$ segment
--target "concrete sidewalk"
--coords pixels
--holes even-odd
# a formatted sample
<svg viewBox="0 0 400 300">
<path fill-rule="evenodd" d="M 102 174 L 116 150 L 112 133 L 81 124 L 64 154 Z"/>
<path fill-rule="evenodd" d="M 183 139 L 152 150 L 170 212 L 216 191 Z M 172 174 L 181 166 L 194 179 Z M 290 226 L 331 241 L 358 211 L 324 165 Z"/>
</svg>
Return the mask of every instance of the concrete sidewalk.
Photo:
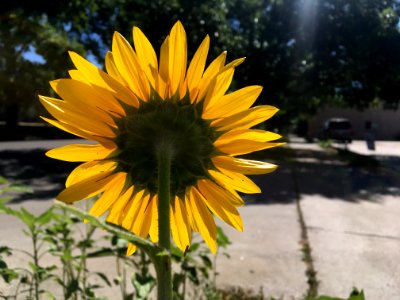
<svg viewBox="0 0 400 300">
<path fill-rule="evenodd" d="M 364 290 L 367 300 L 395 300 L 400 299 L 400 269 L 399 265 L 400 257 L 400 224 L 398 220 L 400 213 L 400 176 L 391 170 L 359 169 L 345 165 L 338 161 L 331 160 L 329 164 L 324 164 L 323 168 L 316 166 L 312 167 L 308 166 L 307 172 L 302 172 L 303 164 L 298 162 L 296 168 L 298 185 L 301 195 L 301 207 L 307 228 L 309 241 L 312 248 L 312 254 L 319 284 L 319 294 L 333 295 L 345 298 L 353 287 Z M 400 162 L 400 142 L 377 142 L 375 151 L 368 150 L 364 141 L 356 141 L 347 146 L 348 150 L 356 154 L 373 156 L 380 161 L 390 159 L 397 164 Z M 307 149 L 307 144 L 290 144 L 292 148 Z M 334 147 L 344 148 L 343 144 L 334 144 Z M 308 149 L 317 150 L 314 145 L 310 145 Z"/>
<path fill-rule="evenodd" d="M 248 205 L 240 209 L 244 225 L 244 233 L 239 233 L 222 225 L 232 244 L 228 249 L 231 258 L 219 257 L 217 263 L 219 286 L 239 286 L 257 291 L 262 288 L 265 296 L 278 298 L 283 296 L 285 300 L 302 299 L 308 288 L 305 264 L 302 260 L 300 229 L 296 207 L 296 189 L 300 190 L 301 204 L 318 279 L 320 293 L 341 297 L 347 297 L 353 286 L 365 290 L 367 300 L 400 300 L 400 269 L 398 263 L 400 259 L 400 226 L 398 220 L 400 209 L 400 177 L 392 171 L 351 168 L 328 151 L 315 144 L 299 142 L 289 143 L 289 147 L 295 150 L 295 156 L 292 162 L 279 162 L 280 166 L 275 173 L 253 178 L 263 188 L 263 194 L 245 198 Z M 37 200 L 21 197 L 13 206 L 25 205 L 30 211 L 39 213 L 51 205 L 52 199 L 61 188 L 67 174 L 65 167 L 53 167 L 51 160 L 39 161 L 44 153 L 35 148 L 49 148 L 62 145 L 63 141 L 48 146 L 43 142 L 33 142 L 29 145 L 19 144 L 0 144 L 0 174 L 11 176 L 32 184 L 37 193 Z M 30 246 L 21 231 L 22 225 L 15 219 L 0 215 L 0 245 L 6 244 L 25 249 Z M 400 158 L 400 143 L 381 145 L 378 141 L 376 152 L 367 155 L 396 158 Z M 115 270 L 114 260 L 97 260 L 90 265 L 97 270 Z M 348 146 L 351 151 L 362 154 L 365 144 L 361 141 Z M 114 300 L 119 288 L 103 290 L 104 295 Z M 47 168 L 42 173 L 39 164 Z M 11 260 L 17 263 L 20 258 L 16 257 Z M 31 158 L 23 160 L 29 154 Z"/>
</svg>

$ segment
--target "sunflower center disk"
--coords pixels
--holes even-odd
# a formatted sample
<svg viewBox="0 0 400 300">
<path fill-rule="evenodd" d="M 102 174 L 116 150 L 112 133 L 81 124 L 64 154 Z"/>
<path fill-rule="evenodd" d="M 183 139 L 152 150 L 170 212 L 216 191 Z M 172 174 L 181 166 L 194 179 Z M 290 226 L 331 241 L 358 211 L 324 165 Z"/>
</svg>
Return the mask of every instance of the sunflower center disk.
<svg viewBox="0 0 400 300">
<path fill-rule="evenodd" d="M 153 193 L 157 193 L 158 165 L 156 153 L 161 150 L 166 144 L 172 151 L 171 178 L 171 194 L 176 195 L 183 195 L 187 186 L 195 185 L 198 180 L 209 176 L 207 170 L 214 167 L 210 158 L 215 155 L 215 148 L 213 144 L 216 139 L 217 133 L 208 122 L 201 118 L 201 106 L 192 104 L 188 99 L 176 100 L 172 99 L 162 100 L 157 96 L 147 102 L 142 102 L 139 108 L 126 110 L 127 116 L 117 122 L 119 131 L 116 141 L 120 152 L 116 159 L 118 163 L 118 169 L 127 173 L 130 181 L 137 189 L 146 189 Z"/>
</svg>

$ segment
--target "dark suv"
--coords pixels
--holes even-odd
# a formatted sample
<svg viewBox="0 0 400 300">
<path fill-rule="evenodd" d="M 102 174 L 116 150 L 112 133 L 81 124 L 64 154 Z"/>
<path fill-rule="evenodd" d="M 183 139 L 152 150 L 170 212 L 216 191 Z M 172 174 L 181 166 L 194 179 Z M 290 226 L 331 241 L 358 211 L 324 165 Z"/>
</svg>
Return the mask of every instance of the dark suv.
<svg viewBox="0 0 400 300">
<path fill-rule="evenodd" d="M 332 119 L 328 119 L 324 124 L 324 126 L 323 135 L 324 139 L 330 139 L 345 142 L 351 143 L 352 141 L 353 135 L 353 131 L 351 123 L 348 119 L 340 118 L 330 118 Z"/>
</svg>

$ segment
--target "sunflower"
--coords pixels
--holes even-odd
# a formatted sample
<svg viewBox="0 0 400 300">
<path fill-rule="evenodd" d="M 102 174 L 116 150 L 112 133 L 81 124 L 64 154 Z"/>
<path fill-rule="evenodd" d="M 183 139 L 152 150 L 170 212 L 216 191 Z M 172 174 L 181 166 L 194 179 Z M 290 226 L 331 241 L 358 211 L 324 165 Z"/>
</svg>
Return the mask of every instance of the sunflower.
<svg viewBox="0 0 400 300">
<path fill-rule="evenodd" d="M 210 43 L 208 35 L 201 43 L 187 68 L 187 43 L 185 31 L 181 23 L 177 22 L 161 46 L 159 61 L 151 44 L 139 28 L 133 27 L 134 49 L 118 31 L 113 36 L 112 51 L 107 53 L 105 60 L 106 73 L 74 52 L 68 52 L 76 69 L 69 71 L 70 79 L 61 79 L 50 82 L 51 86 L 62 100 L 44 96 L 39 96 L 41 102 L 55 119 L 42 118 L 47 122 L 71 134 L 95 142 L 95 144 L 74 144 L 50 150 L 45 155 L 55 159 L 82 163 L 71 172 L 66 181 L 66 187 L 56 198 L 69 203 L 99 195 L 89 213 L 95 216 L 106 214 L 106 221 L 119 225 L 139 236 L 158 242 L 158 210 L 157 179 L 158 173 L 156 152 L 160 144 L 167 142 L 173 153 L 170 171 L 170 220 L 172 235 L 176 245 L 183 251 L 190 246 L 193 231 L 200 233 L 212 252 L 216 252 L 216 227 L 213 214 L 240 231 L 244 230 L 238 208 L 244 204 L 239 193 L 260 193 L 260 188 L 245 175 L 270 173 L 277 167 L 270 163 L 245 159 L 236 156 L 281 145 L 273 141 L 281 137 L 275 133 L 251 128 L 273 116 L 278 110 L 271 106 L 252 106 L 262 90 L 261 86 L 248 86 L 227 94 L 236 67 L 243 62 L 244 58 L 238 59 L 226 64 L 226 52 L 222 53 L 205 68 Z M 128 256 L 133 253 L 136 247 L 130 243 L 127 252 Z"/>
</svg>

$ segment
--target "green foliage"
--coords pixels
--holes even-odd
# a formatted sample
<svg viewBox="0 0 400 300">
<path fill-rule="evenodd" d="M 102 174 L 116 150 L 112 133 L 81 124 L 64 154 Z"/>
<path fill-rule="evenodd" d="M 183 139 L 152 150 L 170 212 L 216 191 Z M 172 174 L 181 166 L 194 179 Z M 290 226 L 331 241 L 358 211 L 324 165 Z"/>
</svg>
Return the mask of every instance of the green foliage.
<svg viewBox="0 0 400 300">
<path fill-rule="evenodd" d="M 22 193 L 32 193 L 32 189 L 29 187 L 20 183 L 11 182 L 5 178 L 1 176 L 0 177 L 0 203 L 5 203 L 10 200 L 11 200 L 13 194 Z"/>
<path fill-rule="evenodd" d="M 6 121 L 9 126 L 15 126 L 21 113 L 25 114 L 25 119 L 36 120 L 39 107 L 37 93 L 49 94 L 48 82 L 57 77 L 65 76 L 69 66 L 69 62 L 65 60 L 66 49 L 76 50 L 82 52 L 83 48 L 76 40 L 68 35 L 64 25 L 67 23 L 67 15 L 71 6 L 59 4 L 59 10 L 53 10 L 47 6 L 32 6 L 27 0 L 24 6 L 21 1 L 13 2 L 9 1 L 2 6 L 0 28 L 0 98 L 2 119 Z M 27 58 L 27 53 L 35 53 L 41 57 L 43 61 L 33 61 Z"/>
<path fill-rule="evenodd" d="M 156 279 L 151 267 L 153 262 L 146 253 L 151 253 L 150 247 L 159 248 L 146 240 L 133 235 L 129 232 L 87 214 L 72 207 L 61 204 L 50 208 L 38 216 L 34 215 L 23 207 L 16 209 L 9 207 L 4 201 L 0 203 L 0 212 L 17 218 L 25 224 L 24 233 L 31 239 L 32 249 L 17 250 L 4 246 L 0 246 L 0 277 L 8 284 L 17 280 L 17 288 L 10 294 L 0 293 L 0 299 L 16 299 L 24 294 L 30 299 L 39 299 L 45 295 L 50 299 L 56 299 L 52 292 L 42 289 L 42 284 L 46 281 L 51 280 L 60 288 L 64 299 L 101 299 L 96 296 L 96 291 L 99 287 L 116 285 L 120 287 L 121 299 L 148 299 L 156 284 Z M 177 248 L 173 248 L 173 257 L 178 270 L 174 273 L 175 293 L 177 299 L 189 299 L 193 292 L 204 291 L 196 288 L 203 287 L 205 291 L 215 288 L 212 278 L 216 273 L 215 264 L 210 257 L 210 252 L 203 242 L 194 242 L 189 250 L 183 253 Z M 117 276 L 113 280 L 109 278 L 106 272 L 91 272 L 87 266 L 89 259 L 108 257 L 116 257 Z M 26 254 L 29 259 L 26 267 L 20 268 L 11 268 L 6 262 L 6 258 L 12 255 L 14 251 L 20 251 Z M 29 190 L 21 185 L 12 184 L 0 176 L 1 183 L 4 189 L 16 191 Z M 143 250 L 139 249 L 134 255 L 127 258 L 126 254 L 127 241 L 137 243 Z M 219 227 L 217 241 L 220 249 L 224 249 L 230 242 Z M 44 257 L 56 257 L 60 263 L 49 266 L 44 266 Z M 95 230 L 100 227 L 112 233 L 99 238 L 95 238 Z M 98 277 L 103 284 L 93 283 L 92 277 Z M 89 223 L 82 229 L 80 224 L 83 219 Z M 109 245 L 105 246 L 101 239 L 105 239 Z M 10 186 L 17 186 L 17 189 L 11 189 Z M 159 251 L 160 256 L 165 254 Z"/>
<path fill-rule="evenodd" d="M 17 106 L 22 105 L 25 116 L 32 112 L 37 92 L 49 94 L 48 80 L 64 76 L 71 65 L 68 61 L 66 51 L 73 50 L 91 55 L 101 65 L 103 61 L 105 52 L 111 48 L 112 35 L 115 30 L 119 31 L 131 41 L 131 30 L 133 25 L 139 26 L 158 50 L 167 33 L 167 29 L 180 18 L 189 34 L 189 58 L 206 34 L 211 35 L 210 59 L 226 49 L 230 59 L 246 56 L 247 60 L 236 72 L 234 87 L 240 87 L 251 84 L 258 84 L 265 87 L 266 92 L 258 100 L 281 108 L 278 118 L 274 118 L 272 126 L 279 121 L 285 125 L 305 119 L 322 105 L 328 104 L 361 108 L 380 101 L 391 103 L 395 107 L 398 102 L 400 71 L 400 34 L 398 26 L 400 6 L 397 0 L 376 0 L 354 1 L 338 0 L 316 1 L 237 0 L 206 0 L 201 2 L 192 0 L 157 0 L 153 1 L 131 0 L 75 0 L 54 4 L 41 1 L 33 6 L 30 0 L 6 2 L 2 7 L 0 33 L 0 102 L 4 104 L 4 118 L 16 120 Z M 31 48 L 42 56 L 46 63 L 31 62 L 23 55 Z"/>
<path fill-rule="evenodd" d="M 338 298 L 334 297 L 325 296 L 321 296 L 317 298 L 313 299 L 306 299 L 309 300 L 365 300 L 364 292 L 362 290 L 360 291 L 356 290 L 358 289 L 353 289 L 353 290 L 347 299 Z"/>
<path fill-rule="evenodd" d="M 95 294 L 99 288 L 114 285 L 119 286 L 122 300 L 144 299 L 149 299 L 156 285 L 153 268 L 153 260 L 148 254 L 151 243 L 119 228 L 72 207 L 60 204 L 50 208 L 39 215 L 34 215 L 24 208 L 14 209 L 3 200 L 0 203 L 0 212 L 17 218 L 25 224 L 24 232 L 31 240 L 32 249 L 13 249 L 5 245 L 0 245 L 0 278 L 7 284 L 12 284 L 15 289 L 7 294 L 0 290 L 0 299 L 17 300 L 23 296 L 27 299 L 59 299 L 55 296 L 57 291 L 44 290 L 43 283 L 50 280 L 59 288 L 64 299 L 89 299 L 96 300 L 105 299 Z M 256 293 L 238 288 L 219 290 L 215 282 L 217 274 L 217 256 L 212 256 L 204 242 L 195 241 L 184 253 L 174 246 L 171 251 L 174 264 L 173 284 L 174 288 L 174 299 L 182 300 L 190 299 L 225 300 L 266 300 L 262 290 Z M 111 279 L 106 272 L 93 272 L 88 267 L 89 259 L 112 257 L 116 258 L 117 277 Z M 24 253 L 29 260 L 26 266 L 16 268 L 7 264 L 7 258 L 17 251 Z M 217 232 L 218 253 L 228 256 L 227 247 L 232 243 L 219 226 Z M 0 195 L 6 191 L 29 191 L 29 188 L 19 184 L 13 184 L 0 176 Z M 306 300 L 365 300 L 364 293 L 355 289 L 347 299 L 324 296 Z M 129 257 L 125 255 L 128 240 L 137 244 L 145 250 L 139 249 L 135 254 Z M 105 229 L 111 233 L 96 237 L 95 233 L 98 228 Z M 51 265 L 44 265 L 49 256 L 58 259 L 58 263 Z M 85 220 L 89 223 L 82 227 L 81 220 Z M 100 279 L 101 285 L 92 278 Z M 16 189 L 10 188 L 17 185 Z M 159 252 L 161 256 L 166 254 Z"/>
</svg>

